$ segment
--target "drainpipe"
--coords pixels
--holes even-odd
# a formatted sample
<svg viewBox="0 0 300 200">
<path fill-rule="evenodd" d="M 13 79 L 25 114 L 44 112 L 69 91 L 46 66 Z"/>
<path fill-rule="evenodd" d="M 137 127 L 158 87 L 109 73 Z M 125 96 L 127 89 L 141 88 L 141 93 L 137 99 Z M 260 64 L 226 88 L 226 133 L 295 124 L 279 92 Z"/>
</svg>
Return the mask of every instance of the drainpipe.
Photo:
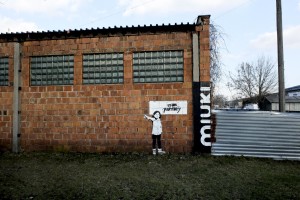
<svg viewBox="0 0 300 200">
<path fill-rule="evenodd" d="M 192 53 L 193 59 L 193 82 L 192 86 L 193 102 L 193 127 L 194 141 L 193 152 L 200 152 L 200 145 L 201 147 L 200 138 L 200 88 L 200 75 L 199 48 L 199 37 L 198 32 L 194 32 L 193 34 L 192 32 L 192 45 L 193 55 Z"/>
<path fill-rule="evenodd" d="M 20 43 L 14 43 L 14 77 L 13 88 L 14 86 L 13 93 L 13 133 L 12 150 L 14 153 L 18 153 L 20 148 L 19 147 L 20 127 L 20 99 L 19 97 L 21 88 L 20 85 L 21 85 L 20 78 L 21 68 L 20 64 L 21 64 L 20 60 L 21 56 Z"/>
</svg>

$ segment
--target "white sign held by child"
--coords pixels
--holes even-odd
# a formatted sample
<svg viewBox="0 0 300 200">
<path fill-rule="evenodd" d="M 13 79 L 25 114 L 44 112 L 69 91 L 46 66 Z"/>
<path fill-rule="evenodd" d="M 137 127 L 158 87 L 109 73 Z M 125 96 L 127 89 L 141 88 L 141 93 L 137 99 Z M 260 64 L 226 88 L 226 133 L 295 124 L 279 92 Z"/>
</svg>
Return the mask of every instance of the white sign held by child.
<svg viewBox="0 0 300 200">
<path fill-rule="evenodd" d="M 159 111 L 161 114 L 166 115 L 182 115 L 187 114 L 187 101 L 150 101 L 149 104 L 149 114 L 153 114 L 155 111 Z"/>
</svg>

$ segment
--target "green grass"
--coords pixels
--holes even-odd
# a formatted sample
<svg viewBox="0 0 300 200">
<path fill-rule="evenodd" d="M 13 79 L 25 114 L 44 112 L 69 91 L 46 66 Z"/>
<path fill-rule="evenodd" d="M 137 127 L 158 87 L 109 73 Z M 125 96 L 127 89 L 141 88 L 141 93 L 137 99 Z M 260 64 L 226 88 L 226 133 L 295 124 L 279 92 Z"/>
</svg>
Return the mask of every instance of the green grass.
<svg viewBox="0 0 300 200">
<path fill-rule="evenodd" d="M 268 159 L 260 159 L 237 157 L 221 157 L 185 155 L 172 155 L 156 156 L 141 154 L 118 154 L 114 155 L 67 153 L 25 153 L 19 154 L 5 153 L 0 155 L 0 199 L 7 199 L 300 199 L 300 162 L 292 161 L 276 161 Z"/>
</svg>

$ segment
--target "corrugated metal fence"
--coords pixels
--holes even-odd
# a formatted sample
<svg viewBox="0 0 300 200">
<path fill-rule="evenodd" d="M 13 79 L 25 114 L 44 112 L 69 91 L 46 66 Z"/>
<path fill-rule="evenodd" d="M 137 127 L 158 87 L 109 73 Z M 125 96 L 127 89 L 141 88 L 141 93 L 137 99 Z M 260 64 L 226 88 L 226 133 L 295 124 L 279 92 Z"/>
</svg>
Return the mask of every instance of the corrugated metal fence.
<svg viewBox="0 0 300 200">
<path fill-rule="evenodd" d="M 262 157 L 277 159 L 281 159 L 300 160 L 300 114 L 281 113 L 252 111 L 214 111 L 216 127 L 215 130 L 215 137 L 216 141 L 212 145 L 212 155 L 230 155 L 239 156 Z"/>
</svg>

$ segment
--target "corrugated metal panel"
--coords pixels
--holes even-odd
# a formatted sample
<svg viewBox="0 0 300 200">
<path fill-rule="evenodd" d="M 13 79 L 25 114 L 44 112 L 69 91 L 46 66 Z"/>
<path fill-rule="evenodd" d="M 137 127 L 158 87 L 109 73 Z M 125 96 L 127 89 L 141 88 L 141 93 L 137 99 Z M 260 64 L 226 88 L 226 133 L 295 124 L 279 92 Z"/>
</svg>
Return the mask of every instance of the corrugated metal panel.
<svg viewBox="0 0 300 200">
<path fill-rule="evenodd" d="M 216 142 L 212 144 L 212 155 L 231 155 L 240 156 L 263 157 L 278 159 L 283 159 L 300 160 L 300 114 L 281 113 L 271 112 L 247 111 L 249 112 L 241 111 L 214 111 L 216 118 L 215 124 L 216 122 L 215 136 Z"/>
</svg>

